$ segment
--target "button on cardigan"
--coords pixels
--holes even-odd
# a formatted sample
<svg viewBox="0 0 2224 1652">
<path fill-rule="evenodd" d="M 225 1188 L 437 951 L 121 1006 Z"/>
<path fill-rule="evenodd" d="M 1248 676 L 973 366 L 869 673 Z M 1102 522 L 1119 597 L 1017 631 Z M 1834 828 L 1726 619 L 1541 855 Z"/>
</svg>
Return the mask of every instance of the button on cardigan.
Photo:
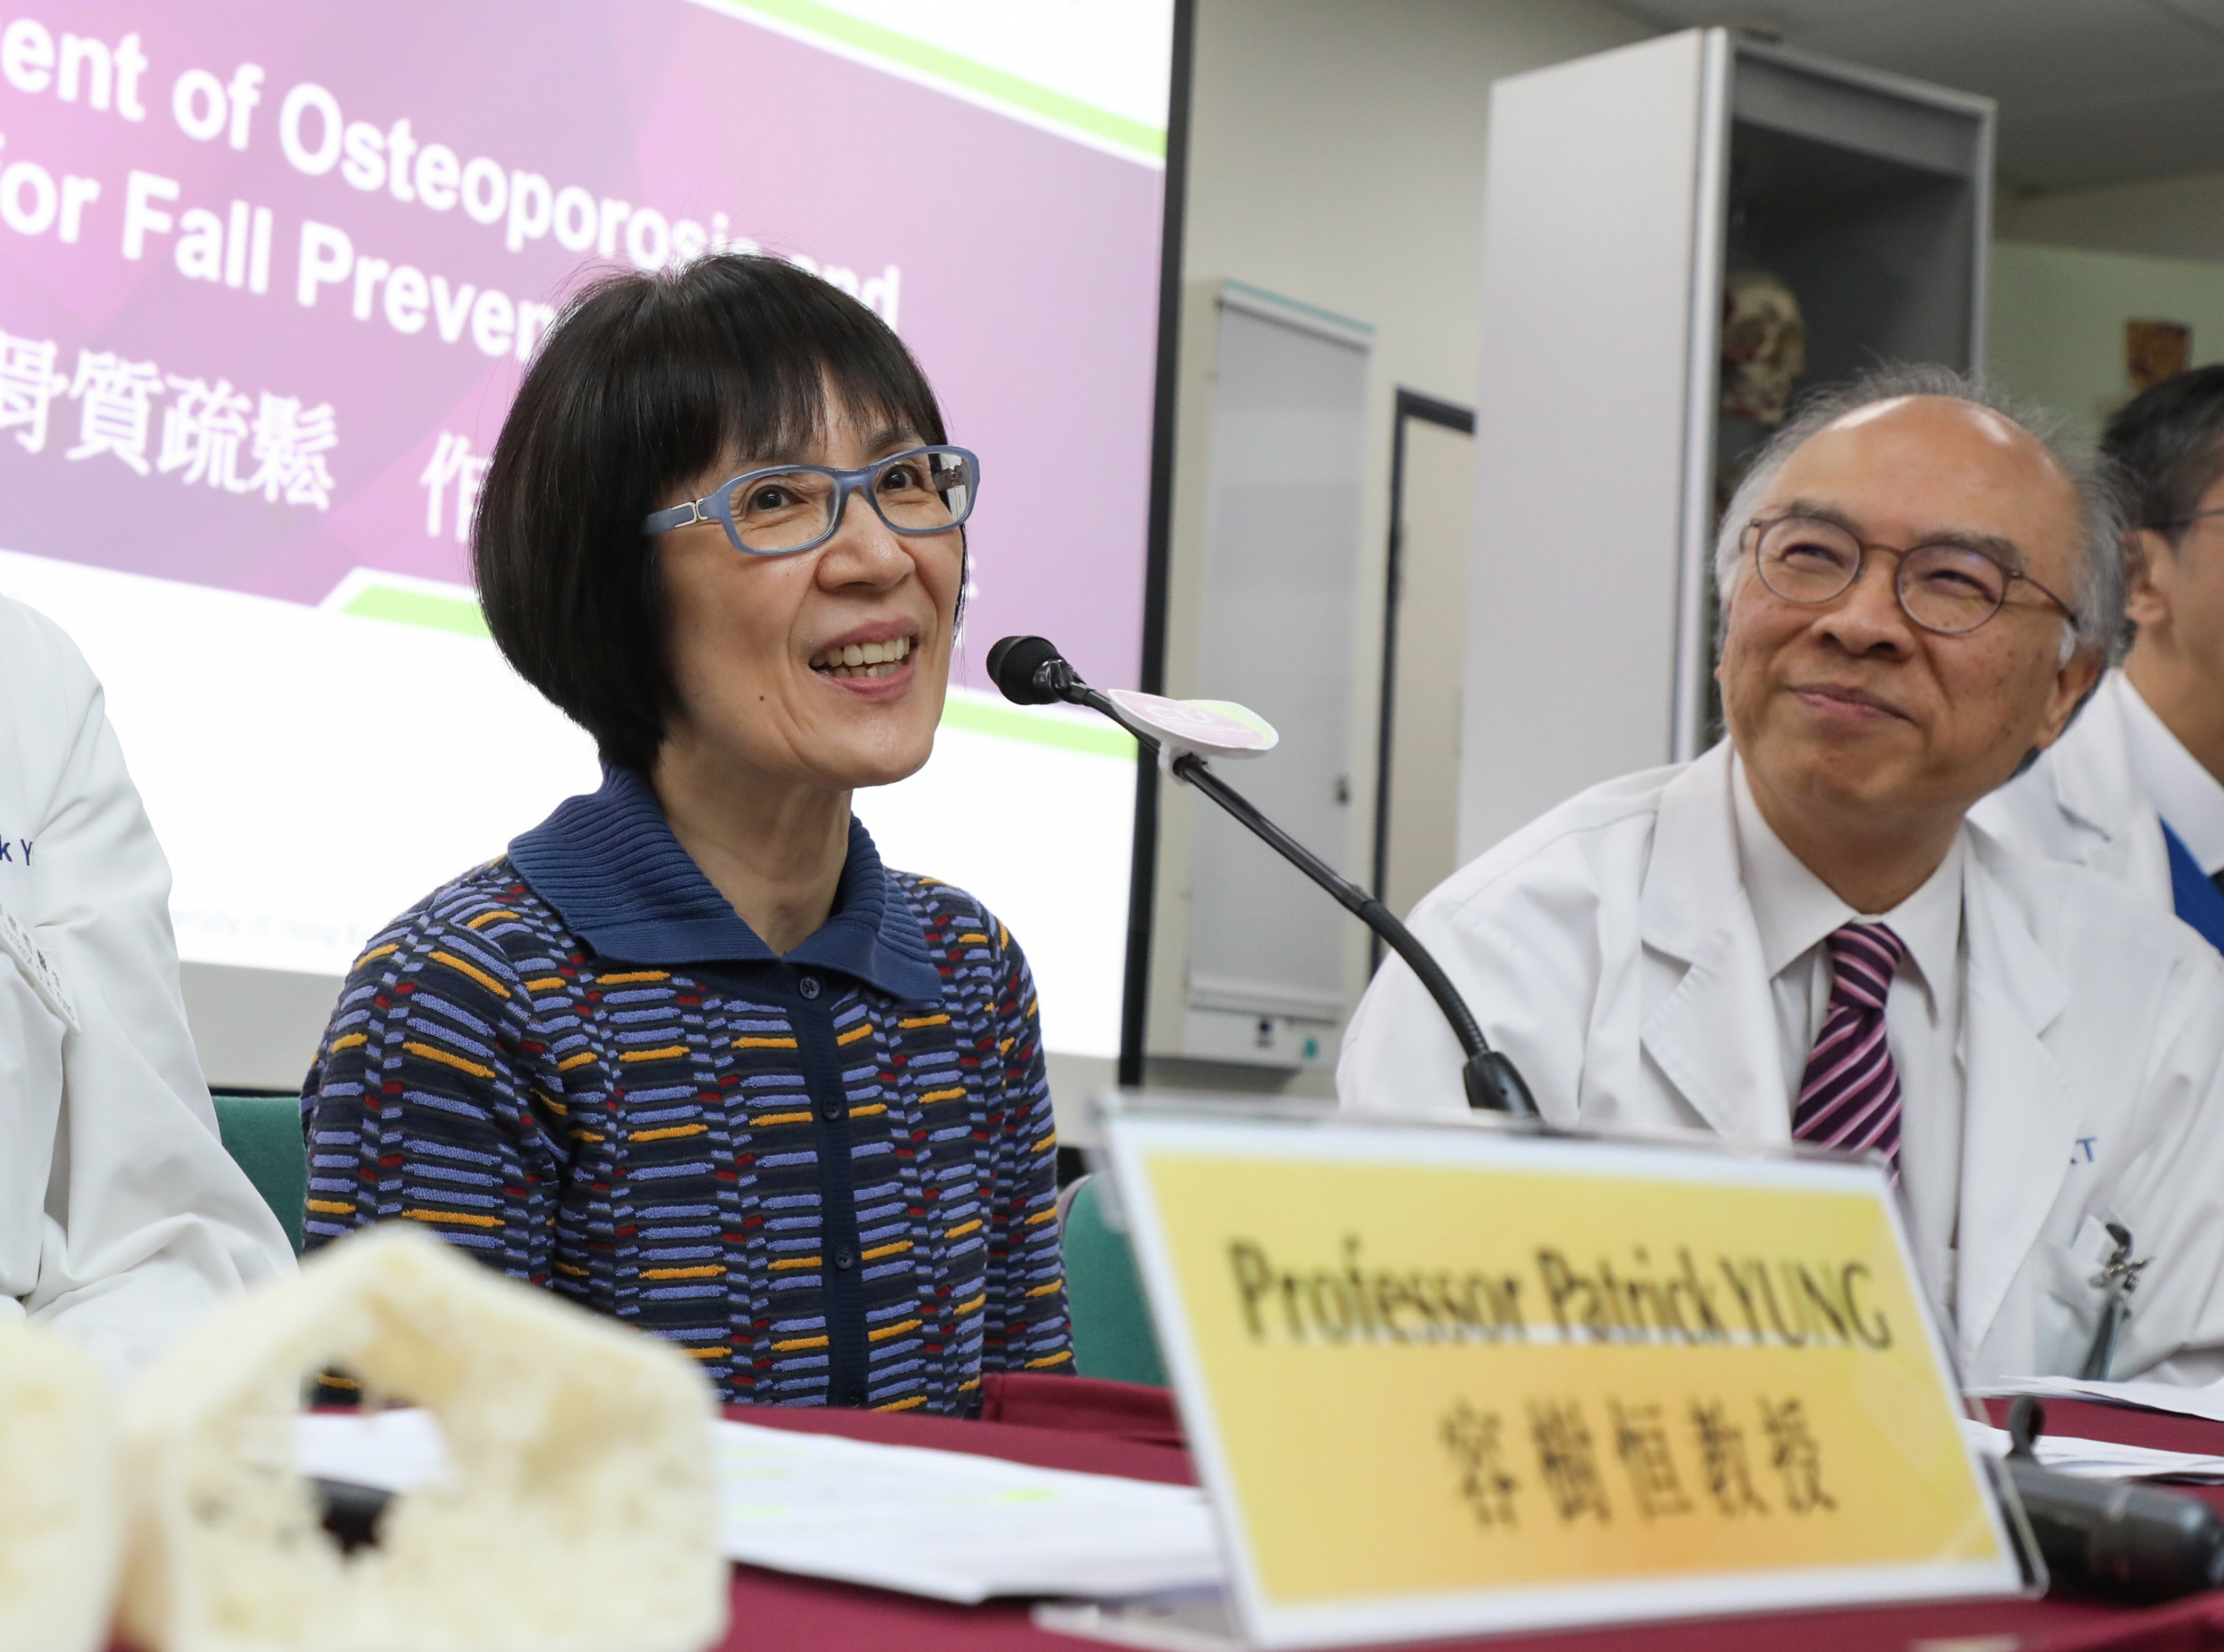
<svg viewBox="0 0 2224 1652">
<path fill-rule="evenodd" d="M 698 1361 L 729 1402 L 975 1411 L 983 1371 L 1071 1368 L 1056 1214 L 1055 1139 L 1032 978 L 1019 949 L 995 919 L 962 891 L 882 867 L 869 835 L 854 821 L 833 916 L 784 957 L 755 935 L 678 843 L 642 776 L 612 766 L 597 792 L 570 799 L 498 859 L 436 892 L 378 935 L 352 969 L 305 1088 L 308 1248 L 379 1220 L 420 1221 L 492 1265 L 672 1340 Z"/>
</svg>

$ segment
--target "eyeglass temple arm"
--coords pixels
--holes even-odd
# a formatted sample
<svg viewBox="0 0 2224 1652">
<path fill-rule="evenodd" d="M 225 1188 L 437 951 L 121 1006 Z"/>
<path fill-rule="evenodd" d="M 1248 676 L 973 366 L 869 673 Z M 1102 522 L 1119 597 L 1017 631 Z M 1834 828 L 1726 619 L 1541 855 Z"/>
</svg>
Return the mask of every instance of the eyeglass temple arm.
<svg viewBox="0 0 2224 1652">
<path fill-rule="evenodd" d="M 643 532 L 648 533 L 657 533 L 708 519 L 700 508 L 702 501 L 691 501 L 686 503 L 653 513 L 643 520 Z"/>
</svg>

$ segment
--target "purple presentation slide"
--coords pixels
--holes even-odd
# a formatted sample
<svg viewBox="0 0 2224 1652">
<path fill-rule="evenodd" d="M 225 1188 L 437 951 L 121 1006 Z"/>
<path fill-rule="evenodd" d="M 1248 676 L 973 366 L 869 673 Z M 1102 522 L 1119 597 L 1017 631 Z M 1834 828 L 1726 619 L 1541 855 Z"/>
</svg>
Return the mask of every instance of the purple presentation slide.
<svg viewBox="0 0 2224 1652">
<path fill-rule="evenodd" d="M 0 12 L 0 548 L 314 605 L 358 570 L 458 583 L 469 581 L 465 530 L 477 482 L 534 343 L 582 272 L 612 264 L 651 268 L 722 245 L 752 246 L 804 262 L 878 311 L 919 356 L 943 402 L 951 438 L 982 454 L 983 491 L 970 533 L 979 580 L 963 678 L 982 687 L 987 641 L 1010 629 L 1052 634 L 1090 677 L 1133 683 L 1139 665 L 1163 173 L 689 0 L 161 5 L 145 0 L 47 0 L 33 16 Z"/>
</svg>

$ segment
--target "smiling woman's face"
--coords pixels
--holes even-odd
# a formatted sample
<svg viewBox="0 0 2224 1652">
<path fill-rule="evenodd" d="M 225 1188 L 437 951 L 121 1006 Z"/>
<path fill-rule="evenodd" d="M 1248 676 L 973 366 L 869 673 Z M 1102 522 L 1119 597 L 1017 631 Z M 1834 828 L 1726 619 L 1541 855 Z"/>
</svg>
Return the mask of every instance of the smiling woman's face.
<svg viewBox="0 0 2224 1652">
<path fill-rule="evenodd" d="M 698 522 L 658 537 L 676 705 L 667 722 L 666 750 L 743 770 L 768 785 L 832 792 L 891 783 L 915 772 L 929 758 L 946 690 L 964 555 L 959 531 L 914 537 L 891 533 L 862 494 L 852 494 L 837 532 L 821 547 L 786 557 L 755 557 L 735 550 L 717 522 Z M 816 443 L 793 453 L 733 455 L 657 502 L 660 508 L 701 497 L 745 470 L 793 462 L 853 470 L 923 443 L 919 433 L 860 417 L 830 391 L 825 427 Z"/>
</svg>

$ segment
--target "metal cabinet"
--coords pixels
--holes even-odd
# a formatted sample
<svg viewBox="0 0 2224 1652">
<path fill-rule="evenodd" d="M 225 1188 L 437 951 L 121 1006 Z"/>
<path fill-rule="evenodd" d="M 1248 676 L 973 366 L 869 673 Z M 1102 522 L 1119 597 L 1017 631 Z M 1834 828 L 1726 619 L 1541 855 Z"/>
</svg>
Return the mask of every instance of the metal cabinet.
<svg viewBox="0 0 2224 1652">
<path fill-rule="evenodd" d="M 1766 267 L 1796 293 L 1807 327 L 1805 388 L 1885 360 L 1981 363 L 1994 111 L 1990 101 L 1703 29 L 1678 34 L 1499 81 L 1493 89 L 1485 201 L 1476 486 L 1462 724 L 1460 858 L 1469 859 L 1541 812 L 1599 779 L 1695 755 L 1711 740 L 1712 550 L 1723 467 L 1766 433 L 1720 416 L 1724 277 L 1740 267 Z"/>
</svg>

